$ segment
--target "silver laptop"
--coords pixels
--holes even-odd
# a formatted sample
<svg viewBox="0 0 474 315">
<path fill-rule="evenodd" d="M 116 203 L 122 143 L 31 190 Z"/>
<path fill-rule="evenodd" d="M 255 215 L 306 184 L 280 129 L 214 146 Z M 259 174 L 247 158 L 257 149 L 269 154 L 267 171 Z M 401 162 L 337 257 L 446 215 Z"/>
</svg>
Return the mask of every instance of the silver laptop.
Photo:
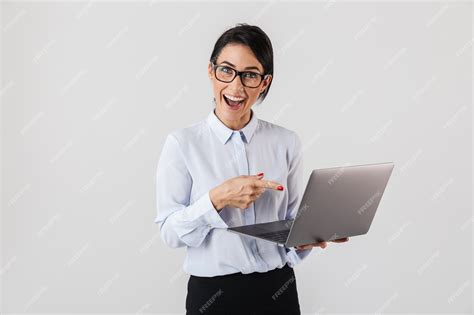
<svg viewBox="0 0 474 315">
<path fill-rule="evenodd" d="M 291 247 L 318 242 L 366 234 L 370 227 L 394 166 L 393 162 L 338 167 L 313 170 L 306 187 L 297 215 L 292 219 L 227 228 L 229 231 L 274 242 L 281 246 Z"/>
</svg>

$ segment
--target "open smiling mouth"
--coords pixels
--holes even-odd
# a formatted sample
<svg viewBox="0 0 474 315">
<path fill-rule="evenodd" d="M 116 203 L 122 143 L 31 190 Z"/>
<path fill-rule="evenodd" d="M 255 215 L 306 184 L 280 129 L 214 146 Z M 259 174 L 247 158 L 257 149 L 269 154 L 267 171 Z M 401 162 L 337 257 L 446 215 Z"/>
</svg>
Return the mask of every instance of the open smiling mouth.
<svg viewBox="0 0 474 315">
<path fill-rule="evenodd" d="M 230 109 L 235 110 L 240 109 L 244 103 L 245 102 L 245 98 L 241 98 L 237 97 L 223 95 L 223 97 L 226 103 Z"/>
</svg>

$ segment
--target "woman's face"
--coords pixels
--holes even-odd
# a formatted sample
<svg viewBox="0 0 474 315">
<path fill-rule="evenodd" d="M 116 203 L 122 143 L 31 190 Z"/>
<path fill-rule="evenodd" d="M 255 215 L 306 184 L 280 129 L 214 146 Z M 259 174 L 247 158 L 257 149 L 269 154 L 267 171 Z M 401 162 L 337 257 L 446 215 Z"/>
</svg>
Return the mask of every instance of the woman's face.
<svg viewBox="0 0 474 315">
<path fill-rule="evenodd" d="M 232 82 L 227 83 L 217 80 L 211 63 L 208 64 L 208 73 L 212 83 L 214 96 L 216 101 L 216 114 L 227 126 L 235 130 L 241 129 L 250 120 L 250 111 L 252 106 L 256 101 L 258 97 L 268 86 L 272 79 L 271 75 L 262 81 L 258 87 L 254 88 L 250 88 L 243 85 L 239 76 L 236 76 Z M 264 69 L 249 47 L 241 44 L 227 44 L 221 51 L 216 61 L 216 65 L 225 66 L 240 71 L 247 71 L 264 74 Z M 231 106 L 227 101 L 227 96 L 235 100 L 244 99 L 237 106 Z"/>
</svg>

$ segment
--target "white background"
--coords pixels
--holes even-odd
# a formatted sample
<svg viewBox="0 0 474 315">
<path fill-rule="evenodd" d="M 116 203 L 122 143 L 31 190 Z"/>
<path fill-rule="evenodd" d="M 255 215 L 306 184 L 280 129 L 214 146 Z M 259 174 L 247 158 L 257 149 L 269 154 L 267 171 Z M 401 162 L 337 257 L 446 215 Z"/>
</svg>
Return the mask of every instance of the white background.
<svg viewBox="0 0 474 315">
<path fill-rule="evenodd" d="M 370 232 L 345 244 L 331 244 L 326 250 L 316 249 L 295 269 L 302 313 L 338 313 L 411 312 L 472 313 L 472 303 L 472 65 L 472 4 L 468 2 L 353 2 L 329 1 L 314 3 L 265 2 L 247 3 L 174 3 L 154 2 L 2 2 L 2 56 L 0 93 L 2 116 L 2 260 L 0 266 L 2 286 L 2 313 L 50 313 L 57 312 L 106 313 L 183 313 L 188 275 L 181 270 L 185 249 L 168 249 L 161 241 L 158 227 L 155 223 L 155 167 L 167 133 L 205 118 L 213 105 L 207 65 L 214 44 L 220 34 L 239 21 L 259 25 L 272 40 L 275 56 L 274 82 L 266 101 L 255 108 L 258 117 L 297 131 L 303 142 L 306 175 L 315 168 L 394 161 L 395 167 Z"/>
</svg>

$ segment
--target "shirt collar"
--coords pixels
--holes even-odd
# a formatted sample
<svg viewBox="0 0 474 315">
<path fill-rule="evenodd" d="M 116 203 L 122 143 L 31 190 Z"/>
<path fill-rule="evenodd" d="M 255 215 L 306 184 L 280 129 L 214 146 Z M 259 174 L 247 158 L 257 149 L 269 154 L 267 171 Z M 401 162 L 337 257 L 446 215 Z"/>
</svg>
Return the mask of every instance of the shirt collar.
<svg viewBox="0 0 474 315">
<path fill-rule="evenodd" d="M 207 118 L 207 122 L 212 130 L 221 142 L 221 143 L 225 144 L 229 139 L 234 131 L 226 126 L 215 114 L 215 108 L 213 108 L 209 114 Z M 256 129 L 258 121 L 254 111 L 251 108 L 251 116 L 250 121 L 239 131 L 245 135 L 244 141 L 248 143 L 250 142 L 253 135 Z"/>
</svg>

